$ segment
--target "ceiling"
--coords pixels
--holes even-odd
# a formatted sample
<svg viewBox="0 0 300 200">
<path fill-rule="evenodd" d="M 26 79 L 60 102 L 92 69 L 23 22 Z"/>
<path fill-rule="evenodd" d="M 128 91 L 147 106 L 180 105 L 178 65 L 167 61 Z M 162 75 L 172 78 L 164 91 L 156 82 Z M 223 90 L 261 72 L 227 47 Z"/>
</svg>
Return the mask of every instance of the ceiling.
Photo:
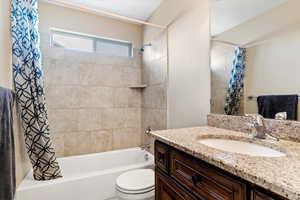
<svg viewBox="0 0 300 200">
<path fill-rule="evenodd" d="M 226 31 L 214 36 L 214 40 L 219 40 L 241 45 L 246 45 L 246 47 L 250 47 L 257 44 L 268 41 L 277 36 L 285 33 L 285 31 L 293 32 L 299 23 L 300 21 L 300 12 L 299 14 L 300 0 L 289 0 L 284 3 L 264 13 L 234 27 Z"/>
<path fill-rule="evenodd" d="M 212 12 L 211 21 L 212 35 L 217 35 L 223 32 L 235 27 L 268 11 L 288 1 L 289 0 L 212 0 Z"/>
<path fill-rule="evenodd" d="M 64 0 L 73 3 L 77 3 L 91 8 L 96 9 L 112 12 L 116 14 L 137 19 L 146 21 L 159 6 L 163 0 Z M 51 2 L 51 0 L 47 1 Z"/>
</svg>

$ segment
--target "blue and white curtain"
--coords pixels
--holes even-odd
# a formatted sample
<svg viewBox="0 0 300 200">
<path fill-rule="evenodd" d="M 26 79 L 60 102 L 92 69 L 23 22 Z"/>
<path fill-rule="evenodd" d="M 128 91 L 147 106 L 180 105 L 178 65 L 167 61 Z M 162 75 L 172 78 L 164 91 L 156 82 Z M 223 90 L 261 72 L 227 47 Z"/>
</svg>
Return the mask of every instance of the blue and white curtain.
<svg viewBox="0 0 300 200">
<path fill-rule="evenodd" d="M 45 102 L 43 82 L 43 74 L 41 66 L 41 53 L 39 47 L 38 18 L 38 4 L 37 0 L 11 0 L 11 22 L 13 71 L 15 90 L 17 97 L 18 104 L 20 108 L 22 123 L 25 134 L 25 140 L 27 151 L 33 167 L 34 177 L 37 180 L 49 180 L 61 177 L 61 171 L 56 158 L 55 153 L 50 137 L 50 132 Z"/>
<path fill-rule="evenodd" d="M 233 62 L 233 64 L 230 76 L 229 86 L 227 91 L 224 110 L 227 115 L 235 115 L 239 113 L 240 109 L 241 95 L 242 97 L 244 86 L 245 65 L 246 63 L 246 50 L 245 48 L 237 47 L 235 50 L 235 56 Z"/>
</svg>

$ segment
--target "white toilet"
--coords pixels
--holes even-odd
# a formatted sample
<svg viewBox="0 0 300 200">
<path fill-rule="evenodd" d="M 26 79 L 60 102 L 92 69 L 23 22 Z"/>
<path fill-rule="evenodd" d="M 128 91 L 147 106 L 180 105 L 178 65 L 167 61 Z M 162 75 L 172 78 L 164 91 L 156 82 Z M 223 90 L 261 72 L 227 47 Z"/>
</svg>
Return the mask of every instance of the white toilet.
<svg viewBox="0 0 300 200">
<path fill-rule="evenodd" d="M 117 178 L 116 183 L 116 194 L 118 199 L 121 200 L 154 200 L 155 196 L 155 178 L 154 171 L 151 169 L 136 169 L 138 170 L 134 170 L 126 172 L 122 174 Z"/>
</svg>

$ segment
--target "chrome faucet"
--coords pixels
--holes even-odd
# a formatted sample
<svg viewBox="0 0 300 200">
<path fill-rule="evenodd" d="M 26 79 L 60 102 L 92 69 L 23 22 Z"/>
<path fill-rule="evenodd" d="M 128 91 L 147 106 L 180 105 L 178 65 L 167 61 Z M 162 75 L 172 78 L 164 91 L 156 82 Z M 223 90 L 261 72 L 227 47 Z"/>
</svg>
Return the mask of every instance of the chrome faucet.
<svg viewBox="0 0 300 200">
<path fill-rule="evenodd" d="M 250 126 L 256 129 L 256 135 L 253 137 L 260 139 L 265 139 L 269 137 L 270 138 L 279 141 L 279 138 L 278 138 L 274 136 L 269 132 L 266 130 L 264 122 L 264 117 L 262 115 L 258 114 L 247 114 L 244 116 L 249 117 L 252 119 L 252 125 L 250 122 Z"/>
<path fill-rule="evenodd" d="M 250 126 L 256 129 L 256 135 L 253 137 L 261 139 L 266 139 L 267 135 L 265 128 L 264 121 L 264 120 L 263 116 L 262 116 L 258 114 L 247 114 L 244 116 L 252 118 L 251 119 L 251 121 Z"/>
</svg>

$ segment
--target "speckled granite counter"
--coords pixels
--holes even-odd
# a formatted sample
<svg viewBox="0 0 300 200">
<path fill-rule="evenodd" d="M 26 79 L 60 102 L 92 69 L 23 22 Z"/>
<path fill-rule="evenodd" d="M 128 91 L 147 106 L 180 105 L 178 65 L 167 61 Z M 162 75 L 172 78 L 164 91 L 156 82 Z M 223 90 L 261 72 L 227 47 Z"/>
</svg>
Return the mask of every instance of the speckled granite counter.
<svg viewBox="0 0 300 200">
<path fill-rule="evenodd" d="M 283 140 L 278 141 L 272 140 L 265 140 L 253 139 L 251 135 L 239 132 L 205 126 L 201 127 L 156 131 L 151 133 L 152 137 L 209 163 L 255 184 L 271 191 L 277 194 L 292 200 L 300 200 L 300 143 Z M 208 138 L 206 137 L 219 138 L 230 138 L 264 145 L 283 152 L 287 155 L 283 157 L 256 157 L 233 153 L 226 152 L 209 147 L 198 142 L 202 138 Z"/>
</svg>

